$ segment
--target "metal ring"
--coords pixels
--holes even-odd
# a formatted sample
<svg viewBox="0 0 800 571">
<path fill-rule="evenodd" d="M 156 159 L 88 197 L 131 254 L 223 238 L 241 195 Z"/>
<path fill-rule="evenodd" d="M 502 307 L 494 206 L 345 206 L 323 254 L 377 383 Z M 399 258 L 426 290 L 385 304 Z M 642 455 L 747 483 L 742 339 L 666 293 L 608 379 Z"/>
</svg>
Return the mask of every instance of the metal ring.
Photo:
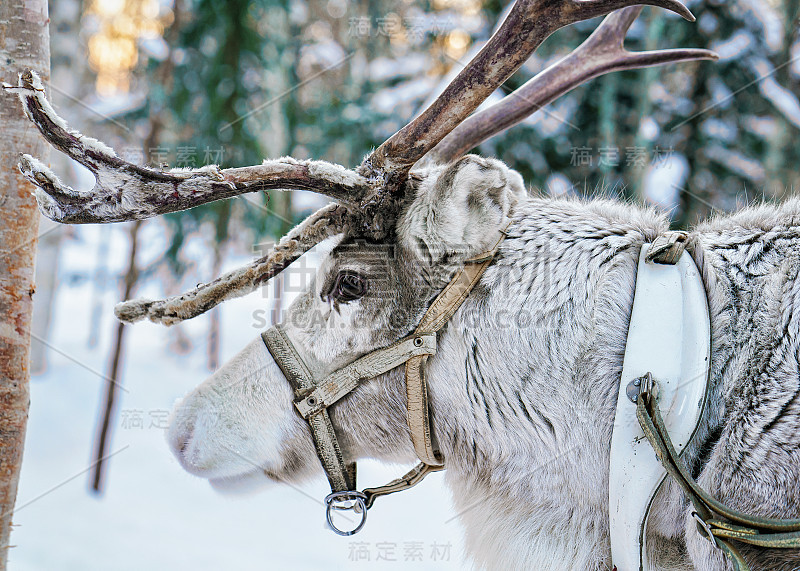
<svg viewBox="0 0 800 571">
<path fill-rule="evenodd" d="M 350 536 L 359 532 L 365 525 L 367 516 L 366 495 L 358 491 L 341 491 L 332 493 L 325 497 L 326 507 L 326 518 L 328 525 L 332 531 L 341 536 Z M 334 524 L 332 520 L 332 510 L 350 510 L 361 516 L 361 520 L 355 528 L 349 531 L 340 530 Z M 351 501 L 356 502 L 351 505 L 337 505 L 337 502 L 346 502 Z"/>
</svg>

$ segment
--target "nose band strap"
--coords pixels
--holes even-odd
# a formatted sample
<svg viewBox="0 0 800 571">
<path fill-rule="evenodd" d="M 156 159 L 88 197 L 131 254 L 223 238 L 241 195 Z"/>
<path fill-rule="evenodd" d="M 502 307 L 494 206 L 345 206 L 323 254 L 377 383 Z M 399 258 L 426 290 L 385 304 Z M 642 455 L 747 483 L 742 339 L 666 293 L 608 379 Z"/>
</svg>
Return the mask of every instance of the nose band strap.
<svg viewBox="0 0 800 571">
<path fill-rule="evenodd" d="M 330 484 L 332 491 L 336 492 L 355 489 L 356 483 L 355 463 L 345 464 L 336 435 L 326 408 L 322 408 L 314 414 L 305 417 L 310 427 L 316 451 Z M 281 326 L 277 325 L 262 333 L 262 339 L 294 391 L 295 399 L 299 398 L 315 389 L 313 377 Z"/>
<path fill-rule="evenodd" d="M 264 343 L 283 372 L 294 391 L 296 408 L 310 426 L 319 458 L 325 470 L 334 492 L 355 489 L 355 470 L 345 464 L 336 435 L 326 409 L 354 390 L 360 382 L 372 379 L 399 366 L 413 358 L 436 354 L 436 333 L 411 335 L 388 347 L 374 351 L 339 369 L 318 382 L 314 380 L 312 374 L 281 325 L 277 325 L 262 333 Z"/>
<path fill-rule="evenodd" d="M 403 364 L 412 358 L 433 355 L 436 351 L 436 333 L 420 333 L 405 338 L 391 346 L 374 351 L 327 376 L 304 398 L 295 402 L 295 406 L 303 417 L 307 418 L 321 410 L 332 405 L 355 389 L 360 382 L 372 379 Z"/>
</svg>

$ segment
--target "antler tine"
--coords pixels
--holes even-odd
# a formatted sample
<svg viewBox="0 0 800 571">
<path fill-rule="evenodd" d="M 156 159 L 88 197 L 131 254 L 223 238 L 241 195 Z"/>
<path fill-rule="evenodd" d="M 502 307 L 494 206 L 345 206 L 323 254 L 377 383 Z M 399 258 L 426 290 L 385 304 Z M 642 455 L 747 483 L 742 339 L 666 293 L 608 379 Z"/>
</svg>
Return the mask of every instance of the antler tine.
<svg viewBox="0 0 800 571">
<path fill-rule="evenodd" d="M 371 188 L 368 181 L 356 172 L 322 161 L 298 161 L 287 157 L 248 167 L 224 169 L 211 165 L 196 169 L 175 169 L 166 171 L 134 165 L 118 157 L 114 150 L 100 142 L 68 129 L 66 122 L 57 115 L 45 96 L 43 83 L 34 72 L 29 70 L 20 74 L 18 87 L 3 84 L 5 89 L 18 93 L 27 116 L 52 145 L 89 169 L 97 180 L 93 190 L 86 192 L 77 191 L 62 183 L 48 167 L 30 155 L 21 155 L 19 167 L 24 176 L 37 186 L 36 196 L 41 210 L 50 218 L 61 223 L 101 223 L 140 219 L 191 208 L 198 205 L 247 193 L 265 190 L 308 190 L 323 194 L 343 203 L 354 204 Z"/>
<path fill-rule="evenodd" d="M 674 11 L 690 21 L 695 20 L 687 8 L 676 0 L 517 0 L 506 19 L 482 49 L 433 103 L 411 122 L 391 137 L 365 159 L 359 170 L 368 177 L 387 180 L 390 191 L 400 187 L 409 169 L 420 159 L 469 116 L 493 91 L 513 74 L 551 33 L 566 25 L 612 12 L 618 9 L 636 5 L 653 5 Z"/>
<path fill-rule="evenodd" d="M 493 136 L 517 124 L 533 113 L 586 81 L 610 72 L 686 61 L 705 60 L 714 60 L 719 57 L 712 51 L 701 49 L 674 49 L 639 52 L 629 52 L 623 46 L 625 35 L 643 8 L 638 6 L 624 9 L 607 16 L 590 37 L 571 53 L 534 77 L 495 105 L 471 116 L 449 133 L 425 158 L 426 162 L 448 162 L 454 160 Z"/>
<path fill-rule="evenodd" d="M 243 296 L 255 290 L 271 278 L 277 275 L 303 254 L 327 238 L 345 231 L 352 215 L 347 208 L 332 202 L 312 214 L 280 240 L 269 253 L 249 265 L 226 274 L 206 284 L 202 284 L 190 292 L 162 300 L 151 300 L 141 299 L 122 302 L 115 307 L 115 314 L 119 320 L 132 323 L 146 318 L 153 322 L 171 325 L 204 313 L 226 300 Z"/>
</svg>

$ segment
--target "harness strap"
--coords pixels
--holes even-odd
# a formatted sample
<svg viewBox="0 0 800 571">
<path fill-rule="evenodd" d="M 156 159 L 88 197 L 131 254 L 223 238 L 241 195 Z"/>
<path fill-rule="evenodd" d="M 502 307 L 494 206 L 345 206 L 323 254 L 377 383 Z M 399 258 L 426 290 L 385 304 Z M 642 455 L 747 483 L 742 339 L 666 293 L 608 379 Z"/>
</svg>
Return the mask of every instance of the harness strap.
<svg viewBox="0 0 800 571">
<path fill-rule="evenodd" d="M 388 347 L 371 352 L 346 366 L 330 374 L 311 390 L 302 391 L 294 404 L 302 416 L 306 419 L 332 405 L 355 389 L 359 382 L 374 378 L 401 365 L 410 359 L 436 354 L 436 333 L 415 333 Z"/>
<path fill-rule="evenodd" d="M 326 409 L 323 408 L 304 418 L 309 422 L 316 451 L 330 484 L 333 492 L 355 489 L 356 479 L 355 463 L 345 464 L 338 440 Z M 314 389 L 313 377 L 308 368 L 297 352 L 279 324 L 262 333 L 262 338 L 266 346 L 283 372 L 294 391 L 296 397 Z"/>
<path fill-rule="evenodd" d="M 433 436 L 431 427 L 429 398 L 426 380 L 424 376 L 424 367 L 428 357 L 415 357 L 406 362 L 405 367 L 407 402 L 407 422 L 410 432 L 411 439 L 417 456 L 421 461 L 423 465 L 443 467 L 443 457 L 433 442 Z"/>
<path fill-rule="evenodd" d="M 666 231 L 658 236 L 652 243 L 649 248 L 646 255 L 646 261 L 667 265 L 676 265 L 678 262 L 686 247 L 688 239 L 688 234 L 683 231 Z"/>
<path fill-rule="evenodd" d="M 645 435 L 655 451 L 658 458 L 669 474 L 676 480 L 693 504 L 700 528 L 711 542 L 723 550 L 731 559 L 737 571 L 748 571 L 749 567 L 736 547 L 728 539 L 757 546 L 772 548 L 800 548 L 800 519 L 776 519 L 751 516 L 733 509 L 723 504 L 704 491 L 690 475 L 680 460 L 668 434 L 655 397 L 651 391 L 641 391 L 636 400 L 637 418 Z"/>
<path fill-rule="evenodd" d="M 407 402 L 407 420 L 413 445 L 418 458 L 426 465 L 443 467 L 444 460 L 434 441 L 434 437 L 431 423 L 429 398 L 427 384 L 424 373 L 424 369 L 427 356 L 418 356 L 407 360 L 405 367 Z M 479 281 L 493 260 L 499 246 L 505 236 L 504 229 L 495 245 L 491 249 L 465 261 L 463 266 L 435 299 L 422 318 L 413 335 L 435 334 L 440 331 L 462 304 Z"/>
<path fill-rule="evenodd" d="M 262 334 L 262 339 L 293 389 L 295 406 L 299 413 L 309 423 L 317 453 L 331 485 L 332 493 L 326 497 L 326 518 L 331 529 L 341 535 L 351 535 L 358 532 L 365 524 L 366 512 L 377 497 L 413 487 L 429 473 L 443 469 L 443 459 L 433 441 L 427 386 L 424 374 L 425 359 L 436 352 L 437 334 L 462 304 L 491 263 L 505 235 L 505 228 L 494 247 L 490 250 L 465 261 L 464 265 L 426 311 L 414 333 L 392 345 L 372 352 L 335 371 L 320 381 L 315 382 L 312 374 L 280 324 L 273 326 Z M 357 492 L 355 464 L 345 464 L 327 409 L 356 388 L 360 382 L 374 378 L 399 366 L 406 363 L 407 409 L 408 423 L 414 448 L 422 462 L 405 475 L 383 486 Z M 339 530 L 334 524 L 331 517 L 334 510 L 350 510 L 361 516 L 360 523 L 350 531 Z"/>
</svg>

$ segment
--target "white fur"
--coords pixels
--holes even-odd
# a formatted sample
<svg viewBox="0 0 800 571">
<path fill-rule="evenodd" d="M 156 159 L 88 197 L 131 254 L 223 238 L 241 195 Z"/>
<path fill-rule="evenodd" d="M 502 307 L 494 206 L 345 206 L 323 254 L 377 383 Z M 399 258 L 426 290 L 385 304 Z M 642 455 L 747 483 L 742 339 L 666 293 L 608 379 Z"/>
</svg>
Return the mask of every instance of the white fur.
<svg viewBox="0 0 800 571">
<path fill-rule="evenodd" d="M 608 460 L 612 425 L 640 246 L 668 228 L 665 219 L 652 211 L 607 201 L 544 200 L 522 197 L 518 178 L 502 164 L 470 156 L 453 168 L 432 168 L 400 220 L 396 253 L 366 259 L 348 251 L 346 239 L 324 261 L 314 286 L 291 306 L 289 320 L 317 314 L 316 322 L 289 325 L 290 335 L 300 351 L 326 371 L 405 335 L 447 277 L 436 272 L 442 260 L 463 259 L 480 250 L 483 237 L 511 218 L 512 223 L 495 262 L 440 336 L 438 351 L 427 367 L 435 432 L 446 460 L 446 477 L 466 531 L 468 551 L 480 569 L 610 570 L 608 534 Z M 732 506 L 770 516 L 797 517 L 800 468 L 800 410 L 790 405 L 798 390 L 797 372 L 800 347 L 800 227 L 800 203 L 794 202 L 713 221 L 691 236 L 709 294 L 714 346 L 711 401 L 696 443 L 687 448 L 684 459 L 693 468 L 700 460 L 700 445 L 706 442 L 713 448 L 701 465 L 700 484 Z M 169 439 L 175 453 L 194 472 L 207 477 L 226 476 L 251 486 L 254 474 L 231 449 L 243 452 L 272 479 L 294 480 L 322 472 L 303 421 L 292 409 L 289 385 L 257 341 L 176 407 Z M 410 461 L 414 457 L 405 420 L 404 377 L 398 369 L 360 386 L 330 410 L 347 458 L 371 457 L 389 461 Z M 727 563 L 698 532 L 679 489 L 667 485 L 655 502 L 656 517 L 648 530 L 648 543 L 657 547 L 658 569 L 725 569 Z M 326 299 L 326 285 L 342 268 L 384 278 L 391 295 L 372 292 L 359 301 L 337 306 Z M 754 569 L 795 569 L 798 555 L 749 553 Z M 408 323 L 391 320 L 402 311 L 410 315 Z M 490 192 L 504 179 L 504 193 Z M 761 400 L 748 400 L 755 391 Z"/>
<path fill-rule="evenodd" d="M 184 416 L 175 416 L 170 424 L 168 437 L 173 446 L 182 449 L 180 459 L 183 467 L 191 473 L 211 479 L 235 478 L 252 472 L 260 466 L 267 467 L 280 464 L 279 444 L 289 430 L 292 413 L 291 406 L 292 395 L 287 385 L 275 384 L 263 385 L 262 378 L 281 374 L 261 340 L 257 339 L 246 347 L 181 403 L 181 410 L 188 412 L 197 420 L 191 426 L 192 436 L 188 440 Z"/>
</svg>

